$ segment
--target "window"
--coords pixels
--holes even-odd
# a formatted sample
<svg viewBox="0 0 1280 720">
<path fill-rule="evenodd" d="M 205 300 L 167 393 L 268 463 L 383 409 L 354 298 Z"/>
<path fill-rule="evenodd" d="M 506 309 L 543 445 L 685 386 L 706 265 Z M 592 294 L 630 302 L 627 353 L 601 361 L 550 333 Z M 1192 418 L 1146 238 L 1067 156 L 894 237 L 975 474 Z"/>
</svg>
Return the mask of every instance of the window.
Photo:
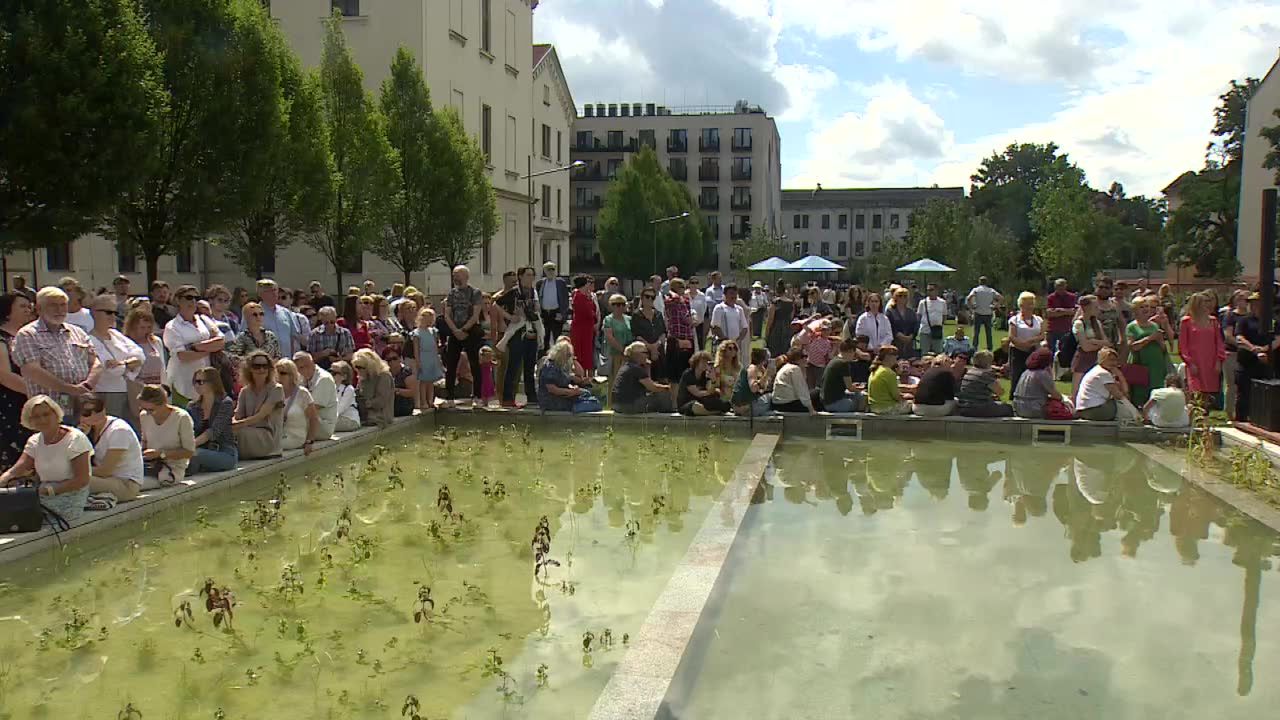
<svg viewBox="0 0 1280 720">
<path fill-rule="evenodd" d="M 124 240 L 117 243 L 117 258 L 118 272 L 123 273 L 132 273 L 137 272 L 137 254 L 131 242 Z"/>
<path fill-rule="evenodd" d="M 751 235 L 751 221 L 750 216 L 742 215 L 735 215 L 733 218 L 732 232 L 731 233 L 734 238 L 745 238 Z"/>
<path fill-rule="evenodd" d="M 563 159 L 562 150 L 563 146 L 562 135 L 562 131 L 558 130 L 556 132 L 556 163 L 563 163 Z"/>
<path fill-rule="evenodd" d="M 848 228 L 848 215 L 843 213 L 838 216 L 838 229 L 844 230 Z"/>
<path fill-rule="evenodd" d="M 543 123 L 541 137 L 542 143 L 541 147 L 542 151 L 542 157 L 549 160 L 551 157 L 551 129 L 549 125 Z"/>
<path fill-rule="evenodd" d="M 733 210 L 751 210 L 751 189 L 748 187 L 734 187 L 732 193 L 732 198 L 731 202 Z"/>
<path fill-rule="evenodd" d="M 551 104 L 551 93 L 549 85 L 544 84 L 543 89 L 543 104 L 549 107 Z"/>
<path fill-rule="evenodd" d="M 331 0 L 331 8 L 340 12 L 345 17 L 356 17 L 360 16 L 360 5 L 359 0 Z"/>
<path fill-rule="evenodd" d="M 704 128 L 701 132 L 699 147 L 700 152 L 719 152 L 720 148 L 719 143 L 719 128 Z"/>
<path fill-rule="evenodd" d="M 800 244 L 801 248 L 800 250 L 801 254 L 808 255 L 809 253 L 809 242 L 803 240 Z"/>
<path fill-rule="evenodd" d="M 751 157 L 738 157 L 733 159 L 732 179 L 736 181 L 751 180 L 752 176 Z"/>
<path fill-rule="evenodd" d="M 562 218 L 562 188 L 556 188 L 556 217 L 558 223 Z"/>
<path fill-rule="evenodd" d="M 881 213 L 877 213 L 872 215 L 872 229 L 881 229 L 883 224 L 883 217 Z"/>
<path fill-rule="evenodd" d="M 879 252 L 881 249 L 882 245 L 881 241 L 872 241 L 872 253 Z"/>
<path fill-rule="evenodd" d="M 619 170 L 622 164 L 622 160 L 618 159 L 609 159 L 607 162 L 607 179 L 612 180 L 616 179 Z"/>
<path fill-rule="evenodd" d="M 671 129 L 669 135 L 667 145 L 668 152 L 687 152 L 687 130 L 683 129 Z"/>
<path fill-rule="evenodd" d="M 718 181 L 720 178 L 718 158 L 710 157 L 702 159 L 699 170 L 699 181 Z"/>
<path fill-rule="evenodd" d="M 487 164 L 492 166 L 492 111 L 491 107 L 483 104 L 481 118 L 481 146 L 486 158 Z"/>
<path fill-rule="evenodd" d="M 590 149 L 593 144 L 592 131 L 578 131 L 576 135 L 575 147 L 581 150 Z"/>
<path fill-rule="evenodd" d="M 464 11 L 466 0 L 450 0 L 450 30 L 460 36 L 464 35 Z"/>
<path fill-rule="evenodd" d="M 517 122 L 516 118 L 512 116 L 508 116 L 507 121 L 507 129 L 506 136 L 507 148 L 509 159 L 508 170 L 515 171 L 519 169 L 519 163 L 517 137 Z"/>
<path fill-rule="evenodd" d="M 900 218 L 899 214 L 890 214 L 889 221 L 889 229 L 899 229 L 900 225 Z"/>
<path fill-rule="evenodd" d="M 508 10 L 506 14 L 505 39 L 506 57 L 504 61 L 505 65 L 518 73 L 519 67 L 515 35 L 516 25 L 516 16 L 514 12 Z"/>
<path fill-rule="evenodd" d="M 451 91 L 450 101 L 450 105 L 457 113 L 460 121 L 465 125 L 465 111 L 464 92 L 455 89 Z"/>
<path fill-rule="evenodd" d="M 594 218 L 589 216 L 577 216 L 575 219 L 575 230 L 576 234 L 586 237 L 593 237 L 595 232 Z"/>
<path fill-rule="evenodd" d="M 687 175 L 688 171 L 686 158 L 680 157 L 673 157 L 669 159 L 669 172 L 673 179 L 684 181 L 687 180 Z"/>
<path fill-rule="evenodd" d="M 797 214 L 793 216 L 793 229 L 801 229 L 801 215 Z"/>
<path fill-rule="evenodd" d="M 719 200 L 718 189 L 714 187 L 703 187 L 699 196 L 699 207 L 704 210 L 719 210 Z"/>
<path fill-rule="evenodd" d="M 733 130 L 732 149 L 735 151 L 750 151 L 752 148 L 752 132 L 751 128 L 737 128 Z"/>
<path fill-rule="evenodd" d="M 481 50 L 487 53 L 491 53 L 492 18 L 491 15 L 491 0 L 480 0 L 481 22 Z"/>
<path fill-rule="evenodd" d="M 847 257 L 847 253 L 848 245 L 846 241 L 840 241 L 838 244 L 838 252 L 837 256 L 842 258 Z"/>
<path fill-rule="evenodd" d="M 710 232 L 711 237 L 715 240 L 719 239 L 719 215 L 708 215 L 705 219 Z"/>
<path fill-rule="evenodd" d="M 830 214 L 823 214 L 821 217 L 821 228 L 825 230 L 830 230 Z"/>
<path fill-rule="evenodd" d="M 655 131 L 651 129 L 639 131 L 639 143 L 643 146 L 647 146 L 653 149 L 657 150 L 656 142 Z"/>
<path fill-rule="evenodd" d="M 820 242 L 820 255 L 824 257 L 830 257 L 830 242 L 826 241 Z"/>
<path fill-rule="evenodd" d="M 71 245 L 69 241 L 66 242 L 54 242 L 46 247 L 46 266 L 48 270 L 68 271 L 71 270 Z"/>
<path fill-rule="evenodd" d="M 858 256 L 863 256 L 865 253 L 865 243 L 861 241 L 855 242 L 855 254 Z"/>
<path fill-rule="evenodd" d="M 620 150 L 623 146 L 623 132 L 619 130 L 617 131 L 607 131 L 607 145 L 610 150 Z"/>
<path fill-rule="evenodd" d="M 557 267 L 564 267 L 561 261 L 561 244 L 556 242 L 555 247 L 555 260 Z"/>
<path fill-rule="evenodd" d="M 193 272 L 193 261 L 191 243 L 187 242 L 180 245 L 175 256 L 175 270 L 179 273 L 188 273 Z"/>
<path fill-rule="evenodd" d="M 481 268 L 482 274 L 487 275 L 490 273 L 492 250 L 492 242 L 491 238 L 485 238 L 481 246 Z"/>
<path fill-rule="evenodd" d="M 865 215 L 859 212 L 855 217 L 855 229 L 861 230 L 865 228 Z"/>
<path fill-rule="evenodd" d="M 800 217 L 802 222 L 800 227 L 803 229 L 808 229 L 810 225 L 809 222 L 809 217 L 806 213 Z"/>
<path fill-rule="evenodd" d="M 550 205 L 551 195 L 551 189 L 550 185 L 543 184 L 541 190 L 542 218 L 551 218 L 551 209 Z"/>
</svg>

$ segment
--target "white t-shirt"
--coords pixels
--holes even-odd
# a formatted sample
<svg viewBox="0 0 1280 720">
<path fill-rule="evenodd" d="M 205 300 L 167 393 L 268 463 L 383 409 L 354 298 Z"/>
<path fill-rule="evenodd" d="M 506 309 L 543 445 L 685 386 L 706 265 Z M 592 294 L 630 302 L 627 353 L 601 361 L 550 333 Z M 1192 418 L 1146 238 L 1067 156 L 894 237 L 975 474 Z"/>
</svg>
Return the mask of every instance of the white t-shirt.
<svg viewBox="0 0 1280 720">
<path fill-rule="evenodd" d="M 154 417 L 146 411 L 140 412 L 140 425 L 147 449 L 166 450 L 195 450 L 193 422 L 189 414 L 181 408 L 174 408 L 163 424 L 157 424 Z M 166 458 L 162 462 L 171 469 L 175 482 L 182 482 L 189 464 L 189 459 Z"/>
<path fill-rule="evenodd" d="M 93 330 L 94 324 L 91 312 L 88 308 L 83 307 L 79 310 L 74 312 L 68 312 L 65 322 L 78 326 L 88 334 Z"/>
<path fill-rule="evenodd" d="M 124 450 L 124 456 L 116 465 L 111 476 L 131 480 L 141 485 L 144 477 L 142 450 L 138 437 L 130 426 L 121 419 L 109 416 L 107 422 L 94 447 L 93 464 L 95 468 L 104 461 L 108 452 L 114 449 Z"/>
<path fill-rule="evenodd" d="M 1096 365 L 1083 376 L 1077 395 L 1075 405 L 1077 411 L 1102 406 L 1111 396 L 1107 386 L 1117 382 L 1116 378 L 1102 366 Z"/>
<path fill-rule="evenodd" d="M 724 339 L 738 340 L 744 333 L 747 327 L 747 321 L 744 312 L 738 304 L 730 306 L 722 302 L 714 307 L 711 318 L 711 327 L 719 327 L 722 331 Z"/>
<path fill-rule="evenodd" d="M 689 298 L 692 321 L 693 325 L 699 325 L 706 319 L 708 299 L 705 293 L 700 290 L 692 293 Z"/>
<path fill-rule="evenodd" d="M 316 367 L 312 378 L 307 387 L 311 394 L 313 403 L 317 406 L 319 417 L 319 439 L 329 439 L 333 434 L 338 414 L 338 396 L 336 384 L 331 374 L 322 368 Z"/>
<path fill-rule="evenodd" d="M 337 387 L 337 417 L 346 418 L 360 424 L 360 418 L 357 403 L 356 393 L 354 387 L 348 384 Z"/>
<path fill-rule="evenodd" d="M 1151 421 L 1155 426 L 1163 428 L 1181 428 L 1188 427 L 1190 423 L 1185 394 L 1181 389 L 1172 387 L 1164 387 L 1153 390 L 1150 394 L 1150 398 L 1154 403 L 1149 414 Z"/>
<path fill-rule="evenodd" d="M 201 315 L 196 315 L 192 323 L 177 315 L 166 325 L 163 335 L 164 345 L 169 352 L 167 371 L 168 378 L 173 389 L 188 399 L 197 396 L 192 382 L 194 372 L 209 365 L 209 354 L 202 354 L 197 360 L 184 361 L 179 358 L 179 352 L 190 350 L 192 346 L 221 336 L 213 320 Z"/>
<path fill-rule="evenodd" d="M 967 299 L 972 302 L 972 306 L 975 314 L 982 315 L 990 315 L 993 311 L 993 304 L 998 293 L 991 288 L 985 285 L 979 285 L 971 290 Z"/>
<path fill-rule="evenodd" d="M 1025 320 L 1020 311 L 1012 317 L 1009 322 L 1009 331 L 1012 338 L 1020 340 L 1028 340 L 1040 334 L 1042 325 L 1042 321 L 1039 316 L 1033 315 L 1030 321 Z"/>
<path fill-rule="evenodd" d="M 72 478 L 72 460 L 84 454 L 93 452 L 93 447 L 86 435 L 76 428 L 69 428 L 61 440 L 53 444 L 45 444 L 43 433 L 33 433 L 26 443 L 23 451 L 34 460 L 35 471 L 42 482 L 62 482 Z"/>
<path fill-rule="evenodd" d="M 127 392 L 126 378 L 135 380 L 145 359 L 143 349 L 116 329 L 109 329 L 109 341 L 105 342 L 91 333 L 89 337 L 98 360 L 104 366 L 94 387 L 95 392 L 112 393 Z M 132 372 L 124 365 L 107 367 L 113 361 L 125 361 L 132 357 L 140 362 Z"/>
<path fill-rule="evenodd" d="M 286 409 L 284 418 L 281 448 L 287 450 L 302 448 L 306 442 L 308 429 L 308 421 L 306 415 L 307 408 L 313 403 L 313 399 L 309 391 L 303 387 L 298 387 L 292 401 L 286 398 Z"/>
</svg>

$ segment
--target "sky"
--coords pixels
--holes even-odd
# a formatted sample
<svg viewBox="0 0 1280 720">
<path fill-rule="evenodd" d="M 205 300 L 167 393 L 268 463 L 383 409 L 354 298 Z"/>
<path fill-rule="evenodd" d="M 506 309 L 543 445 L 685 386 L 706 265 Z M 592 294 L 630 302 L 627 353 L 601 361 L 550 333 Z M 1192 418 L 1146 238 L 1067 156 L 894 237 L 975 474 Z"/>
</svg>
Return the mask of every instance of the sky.
<svg viewBox="0 0 1280 720">
<path fill-rule="evenodd" d="M 740 98 L 761 106 L 778 120 L 784 188 L 968 185 L 981 160 L 1015 142 L 1055 142 L 1084 170 L 1091 185 L 1102 189 L 1119 180 L 1129 194 L 1154 195 L 1185 170 L 1201 168 L 1218 97 L 1233 78 L 1262 77 L 1280 55 L 1280 0 L 750 0 L 542 0 L 535 12 L 534 41 L 555 44 L 576 102 L 657 102 L 666 106 L 732 104 Z"/>
</svg>

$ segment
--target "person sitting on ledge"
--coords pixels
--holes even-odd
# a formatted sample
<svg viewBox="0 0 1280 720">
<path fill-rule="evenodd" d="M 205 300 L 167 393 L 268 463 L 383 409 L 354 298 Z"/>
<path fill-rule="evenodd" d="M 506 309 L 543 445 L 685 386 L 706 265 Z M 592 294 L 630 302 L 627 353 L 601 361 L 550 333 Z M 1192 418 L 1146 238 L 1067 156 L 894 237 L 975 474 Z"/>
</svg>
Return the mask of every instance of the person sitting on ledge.
<svg viewBox="0 0 1280 720">
<path fill-rule="evenodd" d="M 865 385 L 861 385 L 853 381 L 851 371 L 859 353 L 858 341 L 853 338 L 846 338 L 840 342 L 837 356 L 829 361 L 822 376 L 821 385 L 821 400 L 824 410 L 833 413 L 851 413 L 863 410 L 866 405 Z"/>
<path fill-rule="evenodd" d="M 108 492 L 115 496 L 118 502 L 127 502 L 136 499 L 142 487 L 144 475 L 144 466 L 140 442 L 133 429 L 123 419 L 107 414 L 105 401 L 92 393 L 83 397 L 80 408 L 81 419 L 80 428 L 94 445 L 94 451 L 89 489 L 91 494 Z"/>
<path fill-rule="evenodd" d="M 880 415 L 905 415 L 910 413 L 912 392 L 901 390 L 897 373 L 898 352 L 896 346 L 884 346 L 877 351 L 868 385 L 868 403 L 870 412 Z"/>
<path fill-rule="evenodd" d="M 779 368 L 775 378 L 772 396 L 772 408 L 778 412 L 806 412 L 811 415 L 816 414 L 806 379 L 806 371 L 808 364 L 807 351 L 802 347 L 794 347 L 785 355 L 786 363 Z"/>
<path fill-rule="evenodd" d="M 351 383 L 353 371 L 350 365 L 343 361 L 338 361 L 332 364 L 330 371 L 336 385 L 337 407 L 337 414 L 335 425 L 335 432 L 351 432 L 359 430 L 361 426 L 356 391 Z"/>
<path fill-rule="evenodd" d="M 1040 347 L 1026 357 L 1023 371 L 1018 381 L 1014 393 L 1013 405 L 1018 417 L 1032 419 L 1069 419 L 1070 411 L 1070 400 L 1063 397 L 1056 387 L 1052 371 L 1053 355 L 1046 347 Z M 1062 405 L 1060 412 L 1052 409 Z"/>
<path fill-rule="evenodd" d="M 680 414 L 692 416 L 705 416 L 726 414 L 730 409 L 729 403 L 722 399 L 718 390 L 718 380 L 714 383 L 710 372 L 712 360 L 711 354 L 705 351 L 698 351 L 689 358 L 689 367 L 684 370 L 679 381 L 677 403 Z"/>
<path fill-rule="evenodd" d="M 198 396 L 186 406 L 192 420 L 192 427 L 194 434 L 195 454 L 187 469 L 187 473 L 206 472 L 220 472 L 234 469 L 239 459 L 238 446 L 232 424 L 236 404 L 226 392 L 218 369 L 210 367 L 197 370 L 193 375 L 193 386 Z"/>
<path fill-rule="evenodd" d="M 958 395 L 958 409 L 961 416 L 981 418 L 993 418 L 1012 417 L 1014 413 L 1012 405 L 998 400 L 1004 393 L 993 366 L 994 357 L 992 352 L 983 350 L 974 354 L 972 364 L 961 381 Z"/>
<path fill-rule="evenodd" d="M 970 358 L 973 353 L 973 346 L 969 339 L 965 336 L 965 329 L 963 324 L 958 323 L 955 332 L 952 337 L 945 339 L 943 350 L 944 354 L 954 357 L 959 354 L 963 354 Z"/>
<path fill-rule="evenodd" d="M 275 381 L 274 362 L 268 354 L 261 350 L 254 350 L 247 356 L 241 366 L 241 377 L 242 387 L 238 399 L 232 427 L 236 434 L 240 459 L 258 459 L 282 455 L 281 445 L 285 404 L 282 386 Z"/>
<path fill-rule="evenodd" d="M 772 398 L 769 392 L 773 383 L 776 366 L 771 360 L 769 352 L 766 348 L 752 348 L 749 357 L 749 364 L 742 369 L 733 388 L 731 400 L 735 414 L 741 416 L 761 416 L 770 414 Z"/>
<path fill-rule="evenodd" d="M 653 360 L 649 357 L 650 345 L 641 341 L 635 341 L 626 347 L 624 354 L 625 362 L 617 374 L 613 390 L 613 405 L 615 412 L 626 414 L 638 414 L 656 412 L 672 413 L 674 405 L 670 385 L 656 382 L 650 377 L 650 367 Z"/>
<path fill-rule="evenodd" d="M 1080 382 L 1075 404 L 1077 418 L 1095 421 L 1111 421 L 1117 419 L 1120 400 L 1127 403 L 1127 392 L 1121 374 L 1119 356 L 1113 348 L 1105 347 L 1098 351 L 1096 365 L 1084 374 Z"/>
<path fill-rule="evenodd" d="M 951 370 L 952 362 L 945 354 L 939 354 L 932 357 L 932 366 L 926 370 L 915 389 L 912 410 L 914 414 L 924 417 L 943 417 L 953 414 L 957 408 L 956 391 L 957 382 Z"/>
<path fill-rule="evenodd" d="M 62 425 L 63 411 L 60 405 L 48 395 L 38 394 L 28 399 L 23 405 L 20 416 L 22 426 L 33 431 L 16 463 L 0 476 L 0 486 L 13 486 L 34 474 L 38 480 L 38 493 L 41 505 L 69 524 L 81 517 L 89 491 L 91 475 L 90 460 L 93 450 L 91 442 L 79 429 Z"/>
<path fill-rule="evenodd" d="M 394 381 L 387 363 L 369 348 L 363 348 L 355 352 L 352 364 L 359 377 L 357 389 L 357 401 L 363 425 L 376 425 L 383 428 L 390 426 L 394 419 Z"/>
<path fill-rule="evenodd" d="M 1142 410 L 1145 419 L 1157 428 L 1172 429 L 1185 429 L 1191 426 L 1182 379 L 1175 373 L 1169 373 L 1165 379 L 1165 386 L 1152 391 Z"/>
<path fill-rule="evenodd" d="M 173 485 L 183 481 L 196 448 L 193 420 L 186 411 L 170 403 L 167 390 L 161 385 L 145 385 L 138 396 L 144 472 L 149 477 L 155 477 L 161 486 Z M 192 401 L 193 406 L 199 402 L 199 394 Z M 152 487 L 148 480 L 143 487 Z"/>
<path fill-rule="evenodd" d="M 537 368 L 537 393 L 538 406 L 547 411 L 593 412 L 601 409 L 599 402 L 590 391 L 581 387 L 574 379 L 575 355 L 573 344 L 568 337 L 560 337 L 548 352 Z"/>
</svg>

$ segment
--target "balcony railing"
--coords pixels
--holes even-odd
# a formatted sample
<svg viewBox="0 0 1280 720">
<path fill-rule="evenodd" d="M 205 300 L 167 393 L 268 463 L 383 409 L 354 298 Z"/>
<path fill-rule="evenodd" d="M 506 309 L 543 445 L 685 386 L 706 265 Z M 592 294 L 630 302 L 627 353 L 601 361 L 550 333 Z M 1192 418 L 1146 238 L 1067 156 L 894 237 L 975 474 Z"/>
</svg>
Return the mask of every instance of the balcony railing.
<svg viewBox="0 0 1280 720">
<path fill-rule="evenodd" d="M 732 141 L 732 152 L 751 152 L 753 148 L 752 140 L 748 138 L 744 141 L 740 141 L 736 139 Z"/>
<path fill-rule="evenodd" d="M 719 197 L 699 196 L 699 208 L 702 210 L 719 210 L 720 206 L 720 201 Z"/>
<path fill-rule="evenodd" d="M 719 181 L 720 177 L 719 167 L 714 167 L 700 166 L 698 176 L 700 181 Z"/>
<path fill-rule="evenodd" d="M 669 167 L 669 173 L 673 179 L 680 181 L 686 181 L 688 177 L 688 170 L 687 166 L 681 166 L 677 167 Z"/>
<path fill-rule="evenodd" d="M 716 153 L 720 152 L 720 144 L 719 139 L 715 139 L 709 140 L 705 138 L 699 138 L 699 151 L 705 153 Z"/>
<path fill-rule="evenodd" d="M 602 197 L 596 196 L 595 197 L 581 198 L 576 198 L 575 201 L 574 207 L 580 209 L 599 209 L 602 207 L 603 201 Z"/>
<path fill-rule="evenodd" d="M 578 181 L 596 181 L 603 180 L 604 176 L 603 172 L 599 166 L 591 166 L 593 167 L 578 170 L 574 172 L 572 178 Z"/>
<path fill-rule="evenodd" d="M 676 140 L 668 137 L 667 142 L 667 151 L 670 153 L 684 153 L 688 151 L 688 144 L 687 140 Z"/>
<path fill-rule="evenodd" d="M 571 152 L 588 153 L 609 153 L 638 152 L 639 148 L 639 141 L 635 138 L 631 138 L 626 141 L 621 143 L 605 143 L 598 140 L 589 145 L 575 145 L 571 147 Z"/>
<path fill-rule="evenodd" d="M 743 198 L 731 198 L 731 209 L 736 210 L 751 211 L 751 197 Z"/>
<path fill-rule="evenodd" d="M 750 168 L 733 167 L 731 171 L 731 177 L 732 181 L 750 181 L 752 178 L 752 172 Z"/>
</svg>

